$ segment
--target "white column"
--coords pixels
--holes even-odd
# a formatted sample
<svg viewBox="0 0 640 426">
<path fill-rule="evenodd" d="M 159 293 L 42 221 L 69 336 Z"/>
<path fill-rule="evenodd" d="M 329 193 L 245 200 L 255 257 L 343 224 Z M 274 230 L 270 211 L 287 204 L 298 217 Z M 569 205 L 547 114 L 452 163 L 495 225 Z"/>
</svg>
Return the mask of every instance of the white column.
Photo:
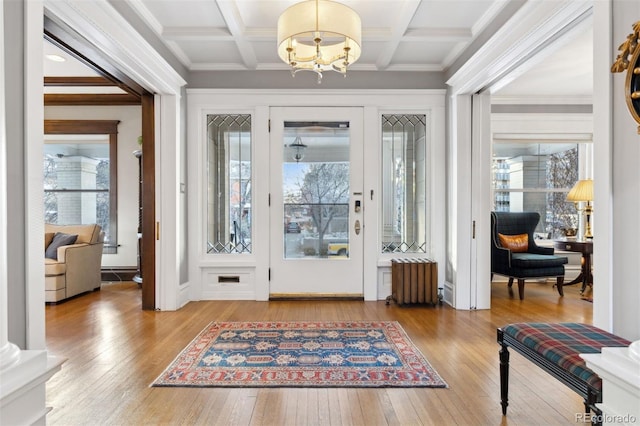
<svg viewBox="0 0 640 426">
<path fill-rule="evenodd" d="M 2 238 L 0 242 L 0 371 L 4 370 L 18 361 L 20 353 L 19 348 L 8 341 L 8 328 L 7 273 L 7 254 L 6 239 Z M 7 190 L 7 174 L 6 155 L 7 149 L 5 127 L 5 95 L 4 84 L 5 80 L 4 73 L 4 32 L 0 29 L 0 232 L 6 235 L 7 223 L 7 202 L 6 198 Z M 0 22 L 3 22 L 4 16 L 4 1 L 0 0 Z"/>
<path fill-rule="evenodd" d="M 8 341 L 8 271 L 6 238 L 2 238 L 0 245 L 0 425 L 46 425 L 46 414 L 49 410 L 46 406 L 46 381 L 59 370 L 63 360 L 55 357 L 49 356 L 45 350 L 22 350 Z M 24 126 L 24 121 L 18 120 L 8 123 L 6 117 L 6 105 L 11 96 L 6 96 L 5 83 L 5 58 L 4 27 L 0 26 L 0 232 L 5 236 L 8 230 L 7 167 L 8 161 L 16 161 L 15 157 L 9 160 L 7 148 L 9 143 L 6 136 L 8 126 Z M 24 24 L 35 23 L 32 40 L 39 40 L 42 44 L 42 22 L 43 12 L 42 3 L 35 0 L 11 0 L 7 2 L 0 0 L 0 22 L 4 22 L 5 6 L 9 5 L 6 10 L 12 19 L 25 16 Z M 10 40 L 19 46 L 22 41 L 21 34 L 16 34 L 16 40 Z M 17 79 L 16 84 L 22 85 L 23 81 L 20 76 L 10 76 Z M 21 140 L 12 140 L 11 143 L 25 143 Z M 40 71 L 39 81 L 42 81 L 42 71 Z M 43 102 L 40 95 L 39 104 Z"/>
<path fill-rule="evenodd" d="M 629 348 L 619 347 L 611 347 L 603 348 L 601 354 L 584 354 L 580 356 L 585 359 L 587 367 L 594 371 L 602 380 L 602 389 L 603 401 L 598 406 L 602 412 L 600 423 L 605 424 L 628 425 L 637 424 L 640 419 L 640 341 L 636 341 Z"/>
</svg>

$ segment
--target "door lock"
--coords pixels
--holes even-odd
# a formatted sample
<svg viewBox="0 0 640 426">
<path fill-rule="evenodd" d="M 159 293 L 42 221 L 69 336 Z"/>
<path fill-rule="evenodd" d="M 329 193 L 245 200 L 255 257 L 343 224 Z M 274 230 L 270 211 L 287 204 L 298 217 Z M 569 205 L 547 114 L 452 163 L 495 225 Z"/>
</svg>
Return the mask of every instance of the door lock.
<svg viewBox="0 0 640 426">
<path fill-rule="evenodd" d="M 361 221 L 357 220 L 355 222 L 355 231 L 356 235 L 359 235 L 361 228 L 360 222 Z"/>
<path fill-rule="evenodd" d="M 356 213 L 359 213 L 361 210 L 361 201 L 359 200 L 355 200 L 355 209 L 354 209 Z"/>
</svg>

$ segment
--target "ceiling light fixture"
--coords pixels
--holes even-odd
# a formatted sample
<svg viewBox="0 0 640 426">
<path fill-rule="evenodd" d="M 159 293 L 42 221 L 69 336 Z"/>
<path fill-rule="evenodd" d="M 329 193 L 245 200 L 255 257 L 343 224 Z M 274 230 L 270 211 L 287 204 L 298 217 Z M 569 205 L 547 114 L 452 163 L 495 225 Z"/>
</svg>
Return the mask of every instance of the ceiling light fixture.
<svg viewBox="0 0 640 426">
<path fill-rule="evenodd" d="M 325 70 L 338 72 L 346 76 L 347 68 L 359 59 L 361 52 L 361 20 L 358 14 L 352 9 L 342 4 L 327 0 L 309 0 L 294 5 L 285 10 L 279 18 L 277 31 L 278 53 L 279 57 L 291 67 L 292 76 L 299 71 L 312 71 L 317 73 L 319 85 L 322 80 L 322 74 Z"/>
<path fill-rule="evenodd" d="M 293 158 L 298 164 L 304 157 L 304 152 L 307 147 L 307 145 L 303 144 L 301 139 L 298 135 L 294 141 L 294 143 L 289 145 L 289 147 L 293 149 L 292 159 Z"/>
</svg>

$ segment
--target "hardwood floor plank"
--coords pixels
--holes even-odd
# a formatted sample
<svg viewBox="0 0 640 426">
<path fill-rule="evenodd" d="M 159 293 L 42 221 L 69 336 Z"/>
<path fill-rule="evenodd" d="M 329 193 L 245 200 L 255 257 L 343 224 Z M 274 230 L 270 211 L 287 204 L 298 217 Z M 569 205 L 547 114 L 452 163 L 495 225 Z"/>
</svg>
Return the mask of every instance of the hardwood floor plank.
<svg viewBox="0 0 640 426">
<path fill-rule="evenodd" d="M 492 283 L 492 310 L 458 311 L 447 306 L 431 307 L 401 307 L 378 302 L 344 301 L 212 301 L 192 302 L 176 312 L 141 311 L 141 293 L 135 283 L 103 284 L 102 290 L 45 308 L 48 352 L 67 359 L 62 368 L 47 384 L 47 405 L 53 408 L 47 416 L 47 424 L 69 426 L 95 424 L 124 425 L 156 424 L 171 425 L 368 425 L 447 424 L 574 424 L 575 414 L 583 411 L 581 397 L 514 352 L 511 357 L 510 398 L 507 418 L 502 416 L 499 400 L 498 346 L 496 342 L 496 328 L 511 322 L 531 321 L 592 323 L 592 304 L 580 299 L 579 289 L 568 286 L 562 299 L 550 284 L 526 283 L 526 299 L 521 301 L 502 283 Z M 212 321 L 289 321 L 294 320 L 323 321 L 368 320 L 398 321 L 411 339 L 450 387 L 446 389 L 342 388 L 158 388 L 149 386 L 188 343 Z"/>
</svg>

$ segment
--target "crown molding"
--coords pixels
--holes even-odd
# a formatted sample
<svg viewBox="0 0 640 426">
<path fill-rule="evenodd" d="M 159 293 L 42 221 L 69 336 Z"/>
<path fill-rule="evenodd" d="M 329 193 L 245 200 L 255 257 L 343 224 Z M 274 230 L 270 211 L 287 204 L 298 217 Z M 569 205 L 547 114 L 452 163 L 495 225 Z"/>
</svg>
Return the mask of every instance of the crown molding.
<svg viewBox="0 0 640 426">
<path fill-rule="evenodd" d="M 97 50 L 101 51 L 112 59 L 122 71 L 151 92 L 156 93 L 179 94 L 179 88 L 187 83 L 179 74 L 106 0 L 94 0 L 89 2 L 80 0 L 44 0 L 45 14 L 49 13 L 68 24 L 77 33 L 96 46 Z"/>
<path fill-rule="evenodd" d="M 541 51 L 551 43 L 563 35 L 570 29 L 579 24 L 591 15 L 593 6 L 591 1 L 553 2 L 529 0 L 526 4 L 522 6 L 510 20 L 447 80 L 447 84 L 452 87 L 452 95 L 470 94 L 485 90 Z"/>
</svg>

